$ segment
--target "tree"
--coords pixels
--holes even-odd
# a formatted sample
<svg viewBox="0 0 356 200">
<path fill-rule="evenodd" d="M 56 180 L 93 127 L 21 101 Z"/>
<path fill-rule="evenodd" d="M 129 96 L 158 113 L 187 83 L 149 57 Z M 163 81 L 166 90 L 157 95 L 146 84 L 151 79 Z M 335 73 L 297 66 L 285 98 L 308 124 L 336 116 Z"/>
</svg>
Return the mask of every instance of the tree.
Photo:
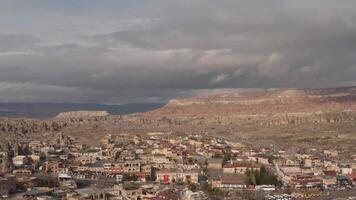
<svg viewBox="0 0 356 200">
<path fill-rule="evenodd" d="M 245 172 L 244 181 L 246 185 L 251 185 L 252 181 L 251 174 L 252 176 L 252 174 L 250 170 L 251 169 L 247 169 Z"/>
<path fill-rule="evenodd" d="M 190 183 L 188 187 L 189 189 L 190 190 L 194 192 L 197 190 L 197 185 L 193 183 L 191 183 L 191 185 Z"/>
<path fill-rule="evenodd" d="M 212 188 L 211 184 L 210 184 L 207 182 L 205 182 L 202 186 L 202 190 L 206 193 L 207 193 L 210 198 L 210 199 L 214 199 L 215 200 L 215 199 L 220 200 L 224 199 L 224 192 L 218 188 Z"/>
<path fill-rule="evenodd" d="M 137 181 L 138 179 L 138 177 L 137 176 L 132 174 L 133 175 L 129 174 L 124 174 L 123 177 L 123 179 L 121 180 L 126 181 Z"/>
<path fill-rule="evenodd" d="M 126 182 L 123 184 L 123 188 L 126 190 L 133 190 L 138 189 L 138 185 L 128 182 Z"/>
<path fill-rule="evenodd" d="M 260 180 L 261 184 L 272 185 L 278 185 L 279 183 L 279 182 L 276 175 L 275 175 L 266 169 L 265 166 L 262 166 L 260 169 Z"/>
<path fill-rule="evenodd" d="M 261 175 L 260 171 L 256 170 L 255 170 L 253 174 L 254 180 L 255 185 L 260 185 L 261 183 Z"/>
<path fill-rule="evenodd" d="M 145 179 L 147 180 L 145 181 L 155 181 L 155 177 L 154 176 L 146 175 Z"/>
<path fill-rule="evenodd" d="M 270 155 L 269 157 L 268 155 L 268 162 L 269 164 L 273 164 L 273 162 L 276 158 L 274 156 Z"/>
<path fill-rule="evenodd" d="M 212 188 L 211 184 L 207 183 L 209 182 L 204 182 L 202 185 L 202 190 L 205 192 L 209 192 Z"/>
<path fill-rule="evenodd" d="M 176 183 L 176 185 L 184 185 L 184 183 L 182 179 L 178 179 Z"/>
<path fill-rule="evenodd" d="M 52 188 L 58 186 L 59 184 L 57 180 L 57 179 L 54 178 L 49 176 L 43 176 L 45 177 L 41 177 L 40 180 L 40 185 L 44 187 L 50 187 Z"/>
<path fill-rule="evenodd" d="M 246 185 L 279 185 L 278 177 L 269 171 L 263 166 L 258 170 L 248 169 L 246 170 L 244 180 Z"/>
<path fill-rule="evenodd" d="M 267 175 L 267 171 L 265 167 L 266 166 L 262 166 L 260 169 L 260 175 L 261 177 L 265 177 Z"/>
<path fill-rule="evenodd" d="M 223 161 L 224 163 L 228 163 L 229 161 L 233 159 L 233 156 L 229 153 L 228 153 L 224 155 Z"/>
</svg>

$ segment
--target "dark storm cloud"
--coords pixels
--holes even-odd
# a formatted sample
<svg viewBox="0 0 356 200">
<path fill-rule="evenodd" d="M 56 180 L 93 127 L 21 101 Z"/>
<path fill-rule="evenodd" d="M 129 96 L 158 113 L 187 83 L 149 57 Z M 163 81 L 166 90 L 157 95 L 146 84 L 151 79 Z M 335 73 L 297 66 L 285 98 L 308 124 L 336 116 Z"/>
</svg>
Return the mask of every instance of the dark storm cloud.
<svg viewBox="0 0 356 200">
<path fill-rule="evenodd" d="M 0 33 L 0 52 L 3 51 L 12 51 L 25 48 L 27 47 L 31 47 L 31 45 L 35 45 L 34 44 L 39 42 L 39 39 L 31 35 L 27 34 L 10 34 Z"/>
<path fill-rule="evenodd" d="M 0 91 L 2 95 L 0 101 L 55 101 L 102 102 L 117 103 L 135 101 L 164 101 L 173 97 L 194 95 L 212 90 L 216 91 L 237 88 L 300 87 L 320 87 L 350 85 L 356 83 L 356 3 L 352 1 L 284 1 L 280 0 L 262 1 L 226 1 L 193 0 L 165 1 L 134 1 L 80 1 L 68 10 L 64 9 L 70 1 L 63 1 L 59 4 L 44 3 L 38 8 L 23 13 L 32 19 L 40 19 L 41 23 L 31 22 L 33 26 L 21 27 L 28 20 L 18 18 L 18 9 L 23 10 L 30 7 L 19 0 L 0 7 L 11 6 L 16 12 L 7 12 L 2 16 L 15 22 L 7 25 L 6 34 L 0 34 Z"/>
</svg>

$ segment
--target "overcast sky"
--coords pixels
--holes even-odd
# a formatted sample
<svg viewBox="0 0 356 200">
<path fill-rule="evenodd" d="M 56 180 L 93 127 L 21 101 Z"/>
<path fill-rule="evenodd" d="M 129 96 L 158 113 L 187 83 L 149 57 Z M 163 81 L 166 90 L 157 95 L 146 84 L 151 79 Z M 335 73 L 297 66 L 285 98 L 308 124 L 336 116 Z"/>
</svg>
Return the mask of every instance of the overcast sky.
<svg viewBox="0 0 356 200">
<path fill-rule="evenodd" d="M 160 102 L 177 97 L 184 97 L 238 88 L 302 88 L 356 85 L 356 0 L 182 0 L 0 0 L 0 102 L 85 102 L 108 103 L 149 102 Z"/>
</svg>

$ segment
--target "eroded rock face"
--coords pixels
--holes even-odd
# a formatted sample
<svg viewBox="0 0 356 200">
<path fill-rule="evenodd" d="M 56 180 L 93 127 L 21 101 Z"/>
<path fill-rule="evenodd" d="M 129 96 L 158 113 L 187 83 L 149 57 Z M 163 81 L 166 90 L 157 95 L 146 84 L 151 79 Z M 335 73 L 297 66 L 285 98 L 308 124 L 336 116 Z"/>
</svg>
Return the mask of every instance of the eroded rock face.
<svg viewBox="0 0 356 200">
<path fill-rule="evenodd" d="M 31 133 L 35 133 L 53 131 L 57 131 L 61 129 L 65 125 L 55 122 L 56 121 L 45 120 L 41 120 L 21 119 L 11 119 L 3 118 L 5 119 L 0 119 L 0 132 L 14 134 L 21 135 L 25 135 Z"/>
<path fill-rule="evenodd" d="M 329 123 L 348 122 L 356 120 L 356 87 L 350 87 L 346 88 L 324 89 L 296 90 L 271 90 L 248 92 L 222 94 L 196 98 L 171 100 L 167 105 L 154 111 L 148 112 L 143 115 L 148 118 L 140 121 L 158 123 L 185 123 L 208 124 L 234 124 L 242 126 L 245 125 L 277 125 L 294 124 L 317 123 Z"/>
<path fill-rule="evenodd" d="M 308 115 L 318 113 L 336 112 L 351 111 L 356 110 L 356 88 L 350 87 L 351 88 L 327 89 L 301 90 L 279 90 L 252 92 L 233 93 L 186 99 L 171 100 L 167 105 L 160 109 L 147 113 L 150 115 L 231 115 L 237 114 L 244 115 L 267 114 L 279 114 L 298 113 L 298 115 Z"/>
<path fill-rule="evenodd" d="M 25 135 L 28 133 L 41 133 L 51 131 L 61 131 L 65 129 L 70 133 L 77 130 L 84 130 L 89 133 L 93 128 L 98 127 L 94 134 L 103 134 L 104 129 L 112 132 L 123 131 L 140 131 L 144 132 L 149 130 L 182 131 L 221 130 L 233 133 L 245 126 L 259 127 L 274 126 L 298 126 L 306 124 L 313 126 L 313 124 L 329 124 L 339 124 L 344 123 L 353 124 L 356 120 L 356 87 L 349 87 L 347 88 L 323 89 L 301 90 L 272 90 L 223 94 L 185 99 L 171 100 L 166 106 L 150 112 L 119 116 L 110 115 L 105 111 L 81 111 L 61 113 L 55 119 L 49 120 L 9 119 L 0 119 L 0 133 L 16 134 Z"/>
<path fill-rule="evenodd" d="M 68 112 L 63 112 L 57 115 L 56 118 L 59 119 L 63 119 L 80 118 L 84 118 L 101 117 L 105 117 L 111 115 L 106 111 L 72 111 Z"/>
</svg>

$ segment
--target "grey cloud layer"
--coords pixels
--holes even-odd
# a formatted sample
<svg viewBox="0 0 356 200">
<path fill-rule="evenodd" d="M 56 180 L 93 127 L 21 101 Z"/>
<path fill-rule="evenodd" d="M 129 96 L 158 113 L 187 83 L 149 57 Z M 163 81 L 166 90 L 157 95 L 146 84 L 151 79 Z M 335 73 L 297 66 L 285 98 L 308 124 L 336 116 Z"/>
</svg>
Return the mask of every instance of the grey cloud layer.
<svg viewBox="0 0 356 200">
<path fill-rule="evenodd" d="M 356 83 L 356 1 L 284 1 L 280 0 L 260 1 L 224 1 L 195 0 L 163 1 L 111 1 L 82 1 L 69 12 L 64 9 L 70 1 L 64 1 L 59 5 L 44 4 L 41 11 L 26 13 L 30 17 L 42 20 L 43 28 L 37 23 L 26 31 L 20 27 L 22 21 L 18 17 L 18 11 L 6 15 L 6 19 L 12 19 L 16 25 L 0 28 L 0 56 L 0 101 L 52 101 L 101 102 L 118 103 L 136 101 L 164 101 L 175 96 L 188 96 L 212 90 L 239 88 L 298 87 L 321 87 L 350 85 Z M 21 1 L 6 4 L 19 9 L 27 9 L 26 5 L 17 6 Z M 49 12 L 47 8 L 56 7 L 60 8 L 55 13 L 59 20 L 53 20 L 53 11 Z M 59 27 L 53 30 L 47 30 L 45 24 L 55 27 L 57 22 Z M 5 5 L 0 6 L 0 11 Z"/>
</svg>

